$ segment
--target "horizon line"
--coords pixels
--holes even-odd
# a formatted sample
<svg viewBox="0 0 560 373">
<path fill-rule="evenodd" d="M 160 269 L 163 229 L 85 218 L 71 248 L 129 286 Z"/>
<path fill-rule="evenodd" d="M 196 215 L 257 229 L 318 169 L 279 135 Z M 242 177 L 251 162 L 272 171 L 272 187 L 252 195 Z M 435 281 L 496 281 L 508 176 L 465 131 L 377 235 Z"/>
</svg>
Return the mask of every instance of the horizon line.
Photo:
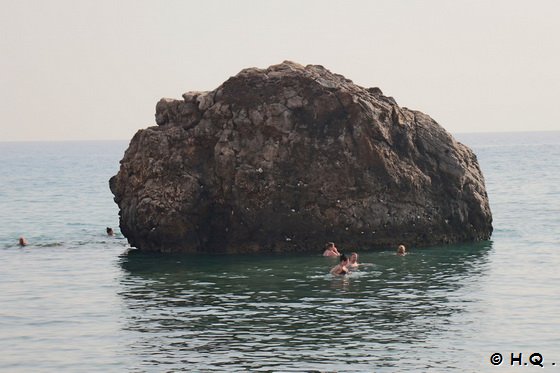
<svg viewBox="0 0 560 373">
<path fill-rule="evenodd" d="M 0 140 L 0 143 L 18 143 L 45 142 L 111 142 L 130 141 L 133 137 L 126 139 L 127 138 L 115 139 L 45 139 L 41 140 L 35 139 L 7 140 Z M 552 130 L 523 130 L 501 131 L 479 131 L 465 132 L 461 131 L 455 132 L 445 130 L 453 135 L 453 136 L 457 135 L 480 134 L 478 135 L 493 134 L 512 134 L 535 133 L 541 133 L 560 132 L 560 129 L 554 129 Z"/>
</svg>

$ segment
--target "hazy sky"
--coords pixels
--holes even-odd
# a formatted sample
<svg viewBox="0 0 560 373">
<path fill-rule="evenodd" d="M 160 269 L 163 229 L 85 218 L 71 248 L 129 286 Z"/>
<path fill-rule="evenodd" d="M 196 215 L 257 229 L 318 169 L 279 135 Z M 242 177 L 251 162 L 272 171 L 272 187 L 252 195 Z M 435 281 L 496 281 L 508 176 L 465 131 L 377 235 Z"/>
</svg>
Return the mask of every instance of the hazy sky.
<svg viewBox="0 0 560 373">
<path fill-rule="evenodd" d="M 319 64 L 366 87 L 379 86 L 386 95 L 394 97 L 400 105 L 427 113 L 452 133 L 490 131 L 559 130 L 560 121 L 554 113 L 560 99 L 560 1 L 523 1 L 391 0 L 337 1 L 283 0 L 279 1 L 249 0 L 198 1 L 82 0 L 0 0 L 0 141 L 23 140 L 130 139 L 138 129 L 154 125 L 155 104 L 162 97 L 180 98 L 188 90 L 212 90 L 245 67 L 266 67 L 288 59 L 303 64 Z"/>
</svg>

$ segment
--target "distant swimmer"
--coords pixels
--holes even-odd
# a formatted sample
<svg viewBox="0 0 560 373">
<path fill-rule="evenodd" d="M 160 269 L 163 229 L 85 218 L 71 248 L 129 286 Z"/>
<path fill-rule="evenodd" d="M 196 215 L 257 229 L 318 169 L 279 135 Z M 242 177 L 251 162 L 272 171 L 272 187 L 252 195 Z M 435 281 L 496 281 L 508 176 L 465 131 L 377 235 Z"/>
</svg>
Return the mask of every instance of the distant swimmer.
<svg viewBox="0 0 560 373">
<path fill-rule="evenodd" d="M 27 246 L 28 245 L 28 241 L 23 236 L 19 238 L 19 245 L 23 247 L 23 246 Z"/>
<path fill-rule="evenodd" d="M 341 254 L 340 257 L 340 263 L 331 269 L 330 272 L 333 275 L 345 275 L 349 272 L 347 266 L 349 261 L 347 257 L 343 254 Z"/>
<path fill-rule="evenodd" d="M 354 252 L 352 252 L 349 259 L 348 266 L 347 264 L 348 269 L 356 269 L 360 265 L 358 262 L 358 254 Z"/>
<path fill-rule="evenodd" d="M 404 245 L 399 245 L 397 249 L 397 255 L 400 256 L 405 256 L 407 254 L 406 249 Z"/>
<path fill-rule="evenodd" d="M 334 243 L 332 242 L 328 242 L 325 246 L 323 256 L 338 256 L 342 255 L 338 251 Z"/>
<path fill-rule="evenodd" d="M 111 227 L 107 227 L 106 230 L 108 236 L 114 236 L 114 232 L 112 228 Z"/>
</svg>

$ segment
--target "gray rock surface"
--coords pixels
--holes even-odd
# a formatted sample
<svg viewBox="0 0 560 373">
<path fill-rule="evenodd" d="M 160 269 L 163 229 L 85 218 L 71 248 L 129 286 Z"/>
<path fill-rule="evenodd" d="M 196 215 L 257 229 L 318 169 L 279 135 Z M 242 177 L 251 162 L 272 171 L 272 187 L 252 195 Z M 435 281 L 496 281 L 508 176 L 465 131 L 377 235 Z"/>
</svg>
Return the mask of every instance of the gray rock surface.
<svg viewBox="0 0 560 373">
<path fill-rule="evenodd" d="M 121 162 L 120 172 L 110 180 L 110 188 L 120 209 L 120 228 L 132 246 L 145 250 L 168 252 L 261 252 L 320 251 L 326 241 L 334 241 L 343 248 L 364 250 L 378 248 L 394 248 L 399 242 L 411 246 L 421 246 L 488 239 L 492 231 L 492 218 L 483 178 L 476 157 L 470 149 L 457 141 L 428 115 L 398 106 L 393 98 L 384 96 L 379 88 L 363 88 L 317 64 L 305 66 L 286 61 L 265 69 L 249 68 L 230 78 L 212 92 L 185 92 L 182 100 L 162 99 L 156 105 L 156 126 L 137 131 Z"/>
</svg>

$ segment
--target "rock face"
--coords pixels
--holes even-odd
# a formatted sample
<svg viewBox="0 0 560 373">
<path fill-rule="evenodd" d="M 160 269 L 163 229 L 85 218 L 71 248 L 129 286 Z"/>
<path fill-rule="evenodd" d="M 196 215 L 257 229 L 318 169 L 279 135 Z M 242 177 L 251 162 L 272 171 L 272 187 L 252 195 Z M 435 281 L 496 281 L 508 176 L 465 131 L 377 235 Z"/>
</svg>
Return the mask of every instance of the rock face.
<svg viewBox="0 0 560 373">
<path fill-rule="evenodd" d="M 253 252 L 320 251 L 327 240 L 350 249 L 394 248 L 397 243 L 418 246 L 489 239 L 492 231 L 492 219 L 483 178 L 476 157 L 470 149 L 459 143 L 430 117 L 420 112 L 399 107 L 393 98 L 384 96 L 379 88 L 363 88 L 321 66 L 304 66 L 288 61 L 265 69 L 247 68 L 211 92 L 186 92 L 181 100 L 161 99 L 156 106 L 156 126 L 138 131 L 131 141 L 122 161 L 120 171 L 109 182 L 120 211 L 120 228 L 132 246 L 145 250 L 169 252 Z"/>
</svg>

